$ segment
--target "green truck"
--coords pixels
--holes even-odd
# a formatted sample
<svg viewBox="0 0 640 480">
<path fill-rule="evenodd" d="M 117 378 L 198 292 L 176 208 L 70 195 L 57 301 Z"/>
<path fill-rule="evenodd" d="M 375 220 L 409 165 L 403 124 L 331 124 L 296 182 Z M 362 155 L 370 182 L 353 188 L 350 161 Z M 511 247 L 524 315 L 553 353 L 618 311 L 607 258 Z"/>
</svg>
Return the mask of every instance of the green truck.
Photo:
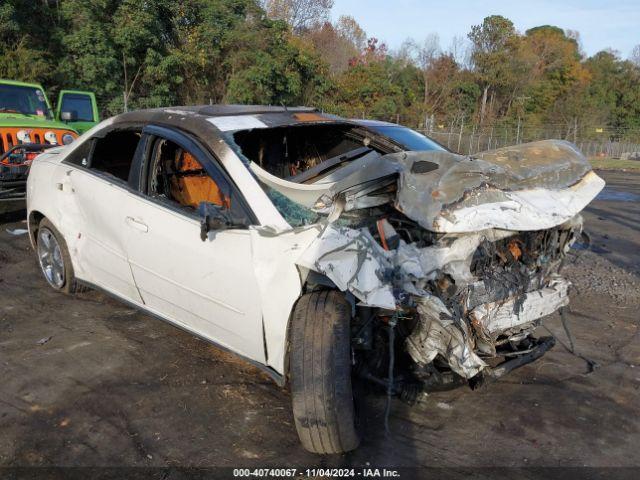
<svg viewBox="0 0 640 480">
<path fill-rule="evenodd" d="M 54 111 L 41 85 L 0 79 L 0 201 L 24 200 L 26 180 L 32 159 L 47 148 L 69 144 L 78 136 L 100 121 L 94 93 L 84 91 L 66 90 L 61 91 Z"/>
</svg>

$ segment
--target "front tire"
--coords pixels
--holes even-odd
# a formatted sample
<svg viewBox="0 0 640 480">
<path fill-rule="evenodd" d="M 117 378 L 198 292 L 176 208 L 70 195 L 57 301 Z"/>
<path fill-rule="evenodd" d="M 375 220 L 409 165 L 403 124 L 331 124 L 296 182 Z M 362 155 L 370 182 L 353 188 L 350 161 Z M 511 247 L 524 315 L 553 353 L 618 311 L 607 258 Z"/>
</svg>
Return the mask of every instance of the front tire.
<svg viewBox="0 0 640 480">
<path fill-rule="evenodd" d="M 39 224 L 36 234 L 36 250 L 40 267 L 44 277 L 53 289 L 69 294 L 77 293 L 81 290 L 75 278 L 72 264 L 66 244 L 63 237 L 60 233 L 47 218 L 43 218 Z"/>
<path fill-rule="evenodd" d="M 294 420 L 299 437 L 304 448 L 310 452 L 322 454 L 343 453 L 357 448 L 360 440 L 356 429 L 351 377 L 351 364 L 350 305 L 339 291 L 328 290 L 303 295 L 294 307 L 290 336 L 290 375 Z"/>
</svg>

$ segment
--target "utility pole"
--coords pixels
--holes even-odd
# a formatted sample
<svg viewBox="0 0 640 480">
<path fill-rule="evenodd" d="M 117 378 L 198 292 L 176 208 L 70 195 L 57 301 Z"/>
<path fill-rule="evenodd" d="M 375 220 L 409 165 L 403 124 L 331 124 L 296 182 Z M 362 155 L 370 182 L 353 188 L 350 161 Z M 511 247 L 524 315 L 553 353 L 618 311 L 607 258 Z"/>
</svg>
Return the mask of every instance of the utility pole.
<svg viewBox="0 0 640 480">
<path fill-rule="evenodd" d="M 522 118 L 524 115 L 524 102 L 532 97 L 528 96 L 519 96 L 515 98 L 517 99 L 519 103 L 518 110 L 518 114 L 517 135 L 516 144 L 520 144 L 520 135 L 522 124 Z"/>
<path fill-rule="evenodd" d="M 457 152 L 460 153 L 461 143 L 462 139 L 462 135 L 464 126 L 464 113 L 461 118 L 461 123 L 459 136 L 458 143 Z"/>
</svg>

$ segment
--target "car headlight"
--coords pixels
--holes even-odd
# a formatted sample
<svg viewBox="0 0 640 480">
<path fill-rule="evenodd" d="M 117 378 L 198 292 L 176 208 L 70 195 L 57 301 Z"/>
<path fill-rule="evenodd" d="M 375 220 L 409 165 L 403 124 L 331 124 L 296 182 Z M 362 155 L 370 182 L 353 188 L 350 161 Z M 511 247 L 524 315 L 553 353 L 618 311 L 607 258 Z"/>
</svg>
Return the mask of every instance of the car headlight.
<svg viewBox="0 0 640 480">
<path fill-rule="evenodd" d="M 44 135 L 44 139 L 50 144 L 55 145 L 58 143 L 57 138 L 54 132 L 50 131 L 46 131 Z"/>
<path fill-rule="evenodd" d="M 67 133 L 62 136 L 62 143 L 65 145 L 67 145 L 73 142 L 74 141 L 74 137 L 71 134 Z"/>
<path fill-rule="evenodd" d="M 19 130 L 16 134 L 17 139 L 22 143 L 31 143 L 30 132 L 26 130 Z"/>
</svg>

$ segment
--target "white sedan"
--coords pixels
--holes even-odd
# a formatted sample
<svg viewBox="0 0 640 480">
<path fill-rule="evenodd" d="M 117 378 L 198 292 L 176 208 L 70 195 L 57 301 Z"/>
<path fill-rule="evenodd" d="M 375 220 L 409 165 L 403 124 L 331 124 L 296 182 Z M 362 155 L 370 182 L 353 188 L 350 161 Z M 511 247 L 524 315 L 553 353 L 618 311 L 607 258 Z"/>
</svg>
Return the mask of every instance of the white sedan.
<svg viewBox="0 0 640 480">
<path fill-rule="evenodd" d="M 569 282 L 558 274 L 560 264 L 581 230 L 580 212 L 605 184 L 573 145 L 560 141 L 544 141 L 486 152 L 470 157 L 457 155 L 410 129 L 382 122 L 348 120 L 304 108 L 233 106 L 169 107 L 128 113 L 102 122 L 69 146 L 48 150 L 33 161 L 27 185 L 28 228 L 44 277 L 52 288 L 71 294 L 86 286 L 103 290 L 127 303 L 242 356 L 270 374 L 282 386 L 290 384 L 295 422 L 303 447 L 316 453 L 337 453 L 355 449 L 359 443 L 352 382 L 368 382 L 391 397 L 396 394 L 409 401 L 429 388 L 486 382 L 541 356 L 553 343 L 553 338 L 532 336 L 542 318 L 567 304 Z"/>
</svg>

